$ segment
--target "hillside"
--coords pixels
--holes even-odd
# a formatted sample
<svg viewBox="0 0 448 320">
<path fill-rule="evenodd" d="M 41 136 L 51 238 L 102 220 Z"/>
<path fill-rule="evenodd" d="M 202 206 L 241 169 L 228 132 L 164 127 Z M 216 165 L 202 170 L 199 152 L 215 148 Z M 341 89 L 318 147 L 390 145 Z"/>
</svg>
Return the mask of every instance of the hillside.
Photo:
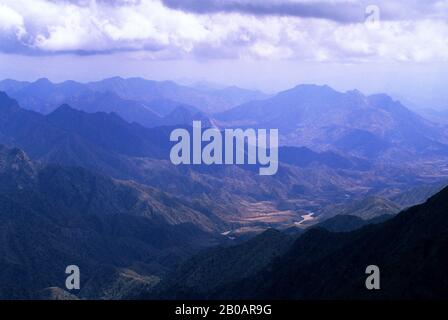
<svg viewBox="0 0 448 320">
<path fill-rule="evenodd" d="M 398 213 L 402 208 L 401 206 L 390 200 L 384 198 L 378 197 L 368 197 L 347 203 L 335 205 L 331 205 L 325 208 L 321 212 L 321 214 L 326 217 L 334 216 L 339 215 L 350 215 L 359 217 L 366 220 L 369 219 L 384 215 L 392 215 Z"/>
<path fill-rule="evenodd" d="M 257 274 L 237 282 L 230 282 L 205 293 L 201 298 L 240 299 L 266 298 L 273 299 L 431 299 L 446 299 L 448 295 L 448 281 L 445 268 L 448 262 L 446 252 L 448 248 L 448 220 L 446 214 L 448 189 L 444 189 L 425 203 L 411 208 L 383 223 L 370 225 L 352 232 L 334 233 L 321 229 L 312 229 L 300 236 L 288 251 Z M 364 283 L 366 278 L 365 270 L 368 265 L 378 265 L 381 272 L 381 290 L 366 290 Z M 194 287 L 189 287 L 181 292 L 194 292 Z"/>
<path fill-rule="evenodd" d="M 150 294 L 158 298 L 171 299 L 202 299 L 207 297 L 207 293 L 216 291 L 223 285 L 244 279 L 253 275 L 268 265 L 274 259 L 282 254 L 289 248 L 295 237 L 286 235 L 276 230 L 270 229 L 242 244 L 226 247 L 219 247 L 211 249 L 196 255 L 183 264 L 178 270 L 167 276 L 162 285 L 155 289 L 156 292 Z"/>
<path fill-rule="evenodd" d="M 123 268 L 128 269 L 135 274 L 134 278 L 159 277 L 183 259 L 201 248 L 217 244 L 225 239 L 199 228 L 197 219 L 202 219 L 206 226 L 207 218 L 181 202 L 155 190 L 130 183 L 118 181 L 92 173 L 81 168 L 52 166 L 44 166 L 32 162 L 21 150 L 0 147 L 0 244 L 1 258 L 0 299 L 25 298 L 37 298 L 41 296 L 41 291 L 48 287 L 65 288 L 65 266 L 75 264 L 81 268 L 83 277 L 83 289 L 75 295 L 82 297 L 100 298 L 104 287 L 112 284 L 103 281 Z"/>
</svg>

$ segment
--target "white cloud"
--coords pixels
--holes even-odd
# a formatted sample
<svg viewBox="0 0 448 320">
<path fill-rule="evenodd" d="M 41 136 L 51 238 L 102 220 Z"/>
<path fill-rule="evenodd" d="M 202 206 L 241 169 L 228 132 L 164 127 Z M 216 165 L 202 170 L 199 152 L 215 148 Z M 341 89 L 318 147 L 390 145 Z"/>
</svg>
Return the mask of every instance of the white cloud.
<svg viewBox="0 0 448 320">
<path fill-rule="evenodd" d="M 307 19 L 296 14 L 289 16 L 274 14 L 270 15 L 263 11 L 261 15 L 235 11 L 219 11 L 202 14 L 167 8 L 158 0 L 118 1 L 112 4 L 106 1 L 48 1 L 0 0 L 0 51 L 34 54 L 55 54 L 67 52 L 86 53 L 107 53 L 115 51 L 133 51 L 132 56 L 147 59 L 166 59 L 187 57 L 206 58 L 287 59 L 298 59 L 316 61 L 368 61 L 382 60 L 423 62 L 448 60 L 448 25 L 446 17 L 448 1 L 430 1 L 430 9 L 420 9 L 426 12 L 424 17 L 417 17 L 419 7 L 415 1 L 410 1 L 411 7 L 394 1 L 379 1 L 386 14 L 394 18 L 383 21 L 379 30 L 370 30 L 362 23 L 343 23 L 330 19 Z M 350 1 L 350 4 L 363 2 Z"/>
<path fill-rule="evenodd" d="M 11 8 L 7 6 L 0 3 L 0 32 L 7 33 L 11 32 L 15 34 L 19 38 L 23 37 L 25 33 L 24 23 L 23 18 L 20 14 Z"/>
</svg>

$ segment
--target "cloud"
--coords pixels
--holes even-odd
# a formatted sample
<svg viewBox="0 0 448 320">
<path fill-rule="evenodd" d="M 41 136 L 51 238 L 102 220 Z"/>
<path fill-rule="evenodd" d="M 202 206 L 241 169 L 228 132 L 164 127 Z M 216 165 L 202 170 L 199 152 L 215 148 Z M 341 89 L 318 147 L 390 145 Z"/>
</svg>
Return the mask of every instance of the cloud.
<svg viewBox="0 0 448 320">
<path fill-rule="evenodd" d="M 446 1 L 442 0 L 409 0 L 405 1 L 389 0 L 377 0 L 375 1 L 365 0 L 259 0 L 161 0 L 165 6 L 174 9 L 198 14 L 229 13 L 233 12 L 261 16 L 281 16 L 324 19 L 342 23 L 359 23 L 364 21 L 365 17 L 365 8 L 370 5 L 374 4 L 380 8 L 384 19 L 389 20 L 412 19 L 437 18 L 446 19 L 448 11 L 448 6 Z"/>
<path fill-rule="evenodd" d="M 0 40 L 1 46 L 4 51 L 14 51 L 14 48 L 17 41 L 23 38 L 26 34 L 23 17 L 20 14 L 9 7 L 4 5 L 0 3 Z"/>
<path fill-rule="evenodd" d="M 156 1 L 147 1 L 137 2 L 123 1 L 112 3 L 108 2 L 84 1 L 51 1 L 35 0 L 32 5 L 24 1 L 10 1 L 2 0 L 3 4 L 0 8 L 0 15 L 9 15 L 9 11 L 14 12 L 18 17 L 15 22 L 16 28 L 20 28 L 19 21 L 23 21 L 21 25 L 26 36 L 18 36 L 11 26 L 8 30 L 2 30 L 2 36 L 16 39 L 15 51 L 25 53 L 41 52 L 52 53 L 74 52 L 79 53 L 104 53 L 127 50 L 133 51 L 138 50 L 159 51 L 175 45 L 180 49 L 186 49 L 199 40 L 204 34 L 204 27 L 191 15 L 172 11 Z M 0 49 L 6 51 L 2 42 Z"/>
<path fill-rule="evenodd" d="M 265 0 L 267 1 L 217 0 L 204 1 L 194 0 L 161 0 L 166 6 L 173 9 L 202 14 L 214 13 L 231 12 L 246 14 L 260 15 L 289 16 L 307 18 L 318 18 L 331 20 L 344 23 L 353 22 L 362 22 L 364 18 L 364 13 L 362 5 L 353 2 L 341 1 L 281 1 Z"/>
<path fill-rule="evenodd" d="M 73 1 L 51 0 L 36 0 L 32 2 L 21 0 L 0 0 L 0 52 L 31 55 L 80 54 L 109 54 L 115 52 L 129 52 L 129 56 L 135 59 L 296 59 L 307 61 L 340 61 L 345 62 L 368 61 L 448 61 L 448 55 L 448 1 L 428 0 L 423 7 L 421 1 L 409 0 L 405 3 L 391 0 L 377 1 L 381 14 L 381 27 L 374 30 L 367 28 L 362 19 L 365 11 L 364 1 L 332 0 L 311 1 L 271 0 L 260 1 L 248 0 L 200 0 L 114 0 L 77 0 Z"/>
</svg>

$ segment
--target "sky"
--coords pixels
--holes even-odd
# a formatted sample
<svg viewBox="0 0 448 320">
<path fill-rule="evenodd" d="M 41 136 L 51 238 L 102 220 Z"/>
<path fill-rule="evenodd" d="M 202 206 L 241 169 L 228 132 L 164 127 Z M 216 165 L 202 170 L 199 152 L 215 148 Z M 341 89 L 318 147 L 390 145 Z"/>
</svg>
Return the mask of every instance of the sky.
<svg viewBox="0 0 448 320">
<path fill-rule="evenodd" d="M 448 81 L 448 0 L 368 0 L 108 0 L 0 0 L 0 79 L 34 80 L 43 76 L 55 81 L 71 79 L 81 81 L 95 80 L 116 75 L 126 77 L 137 76 L 158 80 L 173 80 L 184 79 L 213 82 L 261 90 L 272 93 L 303 83 L 327 84 L 339 90 L 358 89 L 367 93 L 385 92 L 416 105 L 427 108 L 448 109 L 448 95 L 445 85 Z"/>
</svg>

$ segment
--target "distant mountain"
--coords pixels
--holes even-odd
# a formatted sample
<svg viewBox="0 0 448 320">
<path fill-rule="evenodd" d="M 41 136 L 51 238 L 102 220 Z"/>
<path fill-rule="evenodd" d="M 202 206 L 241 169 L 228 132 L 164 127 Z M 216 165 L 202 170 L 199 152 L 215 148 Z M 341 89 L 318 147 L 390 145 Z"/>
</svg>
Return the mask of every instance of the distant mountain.
<svg viewBox="0 0 448 320">
<path fill-rule="evenodd" d="M 138 101 L 128 100 L 122 98 L 113 92 L 96 92 L 91 90 L 87 85 L 72 81 L 68 81 L 57 84 L 52 83 L 47 79 L 43 78 L 31 83 L 25 82 L 14 82 L 15 86 L 9 85 L 4 81 L 0 82 L 0 87 L 11 96 L 16 98 L 22 106 L 30 110 L 36 111 L 43 114 L 47 114 L 52 112 L 58 107 L 63 104 L 69 104 L 77 109 L 92 113 L 100 111 L 105 112 L 115 112 L 129 122 L 136 122 L 149 127 L 158 125 L 158 123 L 162 118 L 143 103 Z"/>
<path fill-rule="evenodd" d="M 175 82 L 181 85 L 193 88 L 198 90 L 205 91 L 211 91 L 223 89 L 227 87 L 226 85 L 220 83 L 204 80 L 200 80 L 188 78 L 179 78 L 181 79 L 176 79 Z"/>
<path fill-rule="evenodd" d="M 265 98 L 267 96 L 260 92 L 233 87 L 214 90 L 199 90 L 196 88 L 180 85 L 171 81 L 153 81 L 140 78 L 132 78 L 124 79 L 120 77 L 114 77 L 95 82 L 88 83 L 88 87 L 96 91 L 111 91 L 126 99 L 149 102 L 159 99 L 165 99 L 181 103 L 195 106 L 203 112 L 210 113 L 222 111 L 246 102 Z"/>
<path fill-rule="evenodd" d="M 201 90 L 181 85 L 168 81 L 153 81 L 140 78 L 132 78 L 126 79 L 119 77 L 115 77 L 85 84 L 74 81 L 67 81 L 60 83 L 53 83 L 44 77 L 33 82 L 17 81 L 9 79 L 0 81 L 0 91 L 4 91 L 19 102 L 24 108 L 44 114 L 50 113 L 63 104 L 69 104 L 74 108 L 91 113 L 100 111 L 117 113 L 128 122 L 136 122 L 147 127 L 153 127 L 167 124 L 180 125 L 191 124 L 191 120 L 205 120 L 210 122 L 206 113 L 222 111 L 249 101 L 266 97 L 261 92 L 232 87 L 217 90 Z M 181 109 L 189 114 L 175 118 L 172 114 L 175 109 Z M 162 119 L 166 116 L 170 116 L 166 119 Z"/>
<path fill-rule="evenodd" d="M 352 201 L 347 203 L 343 203 L 335 205 L 331 205 L 327 207 L 322 209 L 321 214 L 325 217 L 346 215 L 355 216 L 366 220 L 375 218 L 379 216 L 388 215 L 393 215 L 401 211 L 402 207 L 396 203 L 392 201 L 385 198 L 377 197 L 373 196 L 369 196 L 362 199 Z"/>
<path fill-rule="evenodd" d="M 251 90 L 243 89 L 235 86 L 227 87 L 211 91 L 208 91 L 210 94 L 218 98 L 218 97 L 227 101 L 232 105 L 237 106 L 250 101 L 262 100 L 268 98 L 269 96 L 259 91 L 255 90 Z"/>
<path fill-rule="evenodd" d="M 11 96 L 17 99 L 22 107 L 45 114 L 50 113 L 64 103 L 68 104 L 77 109 L 92 113 L 98 111 L 116 113 L 129 122 L 135 122 L 147 127 L 154 127 L 162 125 L 189 125 L 194 120 L 201 120 L 208 124 L 212 123 L 222 127 L 233 127 L 280 128 L 281 145 L 296 146 L 305 146 L 318 151 L 336 151 L 359 158 L 393 162 L 398 165 L 405 161 L 416 161 L 415 157 L 446 157 L 448 153 L 448 130 L 442 126 L 433 124 L 408 110 L 401 103 L 381 94 L 366 96 L 356 90 L 343 93 L 334 90 L 327 86 L 301 85 L 271 97 L 266 96 L 258 92 L 232 87 L 202 90 L 180 85 L 169 81 L 152 81 L 139 78 L 125 78 L 116 77 L 84 84 L 73 81 L 67 81 L 55 84 L 44 78 L 31 83 L 8 80 L 1 81 L 0 86 Z M 218 118 L 218 122 L 213 121 L 209 115 L 213 113 Z"/>
<path fill-rule="evenodd" d="M 193 294 L 195 299 L 375 299 L 447 299 L 448 278 L 445 267 L 448 263 L 448 219 L 446 212 L 448 205 L 448 189 L 444 189 L 425 203 L 411 208 L 382 223 L 369 225 L 351 232 L 334 233 L 320 228 L 313 228 L 298 237 L 288 251 L 275 259 L 260 271 L 239 281 L 235 281 L 231 278 L 224 278 L 217 287 L 202 283 L 196 287 L 194 282 L 178 283 L 177 287 L 169 287 L 176 291 L 169 294 L 178 298 L 188 298 Z M 366 275 L 365 270 L 368 265 L 376 265 L 380 268 L 381 290 L 367 290 L 365 286 Z M 234 264 L 234 269 L 243 268 L 242 264 Z"/>
<path fill-rule="evenodd" d="M 245 103 L 249 101 L 260 100 L 265 99 L 270 96 L 258 90 L 253 90 L 245 89 L 235 86 L 229 86 L 217 83 L 206 81 L 199 81 L 188 79 L 181 79 L 176 81 L 178 84 L 193 88 L 199 91 L 206 92 L 213 95 L 217 97 L 221 97 L 228 101 L 235 106 Z"/>
<path fill-rule="evenodd" d="M 160 115 L 154 111 L 144 103 L 136 101 L 123 99 L 113 92 L 88 92 L 79 96 L 70 96 L 65 99 L 64 103 L 69 105 L 74 108 L 80 110 L 90 113 L 100 112 L 115 113 L 130 123 L 135 122 L 147 127 L 154 127 L 159 125 L 162 119 Z"/>
<path fill-rule="evenodd" d="M 9 143 L 22 148 L 33 157 L 45 159 L 51 162 L 57 154 L 66 158 L 69 164 L 88 166 L 87 161 L 108 161 L 112 163 L 118 154 L 133 156 L 146 156 L 156 158 L 166 158 L 169 153 L 169 130 L 159 129 L 149 129 L 136 124 L 130 124 L 114 114 L 98 113 L 91 114 L 76 110 L 67 105 L 63 105 L 53 112 L 46 116 L 20 108 L 16 101 L 11 99 L 3 93 L 0 93 L 0 131 L 3 136 L 3 143 Z M 105 156 L 111 158 L 102 160 Z M 74 152 L 69 152 L 70 148 Z"/>
<path fill-rule="evenodd" d="M 76 110 L 65 104 L 60 107 L 50 114 L 45 117 L 46 122 L 62 130 L 73 133 L 83 138 L 88 142 L 102 147 L 108 150 L 122 154 L 132 156 L 144 156 L 156 158 L 166 158 L 169 153 L 169 133 L 163 136 L 164 130 L 150 129 L 134 124 L 130 124 L 125 121 L 116 114 L 108 114 L 100 112 L 96 113 L 87 113 Z"/>
<path fill-rule="evenodd" d="M 34 159 L 57 164 L 80 166 L 122 179 L 132 179 L 189 199 L 193 198 L 215 213 L 238 215 L 251 213 L 253 209 L 240 205 L 242 201 L 257 202 L 300 197 L 301 204 L 308 196 L 314 203 L 318 195 L 326 194 L 331 198 L 343 196 L 346 192 L 341 190 L 363 182 L 350 177 L 345 177 L 345 172 L 339 172 L 338 163 L 314 153 L 307 163 L 290 165 L 281 163 L 278 175 L 268 178 L 259 176 L 257 172 L 248 166 L 173 166 L 169 160 L 169 152 L 173 142 L 169 142 L 170 127 L 164 127 L 149 129 L 137 124 L 130 124 L 114 114 L 98 113 L 86 113 L 64 105 L 46 116 L 20 108 L 17 103 L 4 94 L 0 94 L 0 142 L 22 148 Z M 347 170 L 357 170 L 358 166 L 353 160 L 343 161 L 342 157 L 337 157 Z M 284 212 L 287 219 L 294 219 L 292 212 L 288 209 Z M 241 193 L 234 194 L 235 185 L 239 186 Z M 208 196 L 211 190 L 216 193 L 212 196 Z M 312 191 L 306 196 L 304 190 Z"/>
<path fill-rule="evenodd" d="M 306 167 L 315 164 L 325 165 L 332 168 L 343 169 L 351 169 L 366 170 L 371 168 L 371 164 L 365 160 L 353 157 L 344 157 L 333 152 L 329 151 L 319 153 L 305 147 L 290 147 L 286 146 L 279 148 L 279 158 L 284 163 L 300 167 Z"/>
<path fill-rule="evenodd" d="M 140 102 L 132 100 L 126 100 L 111 92 L 90 92 L 81 96 L 66 99 L 67 104 L 75 109 L 84 111 L 90 113 L 100 112 L 115 113 L 128 122 L 132 123 L 134 122 L 149 128 L 161 126 L 187 125 L 191 126 L 193 121 L 202 121 L 203 127 L 211 126 L 212 121 L 209 116 L 192 106 L 187 105 L 168 100 L 156 100 L 148 102 Z"/>
<path fill-rule="evenodd" d="M 419 204 L 424 202 L 432 196 L 439 192 L 448 185 L 448 181 L 438 182 L 438 183 L 422 185 L 408 189 L 391 197 L 392 201 L 403 207 L 407 207 Z"/>
<path fill-rule="evenodd" d="M 15 82 L 14 87 L 9 86 L 5 86 L 4 81 L 0 82 L 0 90 L 7 92 L 12 97 L 16 98 L 23 107 L 41 113 L 46 114 L 52 111 L 60 105 L 66 102 L 67 97 L 75 97 L 86 94 L 89 90 L 85 85 L 74 81 L 67 81 L 60 83 L 54 84 L 44 77 L 33 82 Z"/>
<path fill-rule="evenodd" d="M 200 248 L 219 243 L 223 239 L 195 226 L 188 217 L 195 219 L 208 219 L 178 200 L 156 190 L 129 182 L 118 181 L 74 167 L 47 166 L 32 162 L 20 149 L 10 149 L 0 146 L 0 248 L 1 254 L 0 299 L 38 298 L 42 296 L 41 290 L 50 287 L 64 288 L 66 265 L 77 264 L 81 269 L 83 280 L 82 290 L 75 294 L 81 297 L 101 298 L 104 292 L 113 283 L 103 282 L 105 278 L 122 268 L 130 269 L 126 274 L 135 276 L 120 280 L 123 285 L 138 278 L 144 283 L 148 277 L 159 277 L 181 260 Z M 50 295 L 65 296 L 64 291 L 49 289 Z"/>
<path fill-rule="evenodd" d="M 185 110 L 191 113 L 192 114 L 200 113 L 201 112 L 198 108 L 191 105 L 170 100 L 166 99 L 155 99 L 146 103 L 147 106 L 156 113 L 163 118 L 167 116 L 173 112 L 177 109 L 180 109 Z"/>
<path fill-rule="evenodd" d="M 187 125 L 191 126 L 193 123 L 193 121 L 201 121 L 202 128 L 213 127 L 213 121 L 205 114 L 199 111 L 195 111 L 185 106 L 178 106 L 168 114 L 164 118 L 159 121 L 159 125 L 171 126 L 180 125 Z"/>
<path fill-rule="evenodd" d="M 181 85 L 196 89 L 196 90 L 208 93 L 217 97 L 220 97 L 228 101 L 233 105 L 236 106 L 240 105 L 249 101 L 260 100 L 266 99 L 270 96 L 258 90 L 254 90 L 244 89 L 237 86 L 229 86 L 217 83 L 206 81 L 199 81 L 188 79 L 181 79 L 175 81 Z"/>
<path fill-rule="evenodd" d="M 368 193 L 374 194 L 388 188 L 400 190 L 424 181 L 416 173 L 384 168 L 377 170 L 364 160 L 353 157 L 344 157 L 333 152 L 320 153 L 304 148 L 280 148 L 279 174 L 269 177 L 258 175 L 258 167 L 246 165 L 224 166 L 216 165 L 174 166 L 169 159 L 169 153 L 173 143 L 168 140 L 173 127 L 166 126 L 149 129 L 135 123 L 130 124 L 115 114 L 83 112 L 64 105 L 48 115 L 44 115 L 20 108 L 16 101 L 0 92 L 0 143 L 21 148 L 34 160 L 62 165 L 79 166 L 116 178 L 131 180 L 159 189 L 184 201 L 192 208 L 208 217 L 208 227 L 220 232 L 229 231 L 236 234 L 272 227 L 283 227 L 300 221 L 303 214 L 320 211 L 323 207 L 344 202 L 350 198 L 357 198 Z M 204 226 L 203 220 L 198 220 L 198 226 Z M 182 110 L 175 109 L 173 115 Z"/>
<path fill-rule="evenodd" d="M 11 79 L 7 79 L 0 81 L 0 91 L 8 92 L 12 93 L 16 92 L 25 87 L 29 85 L 30 83 L 26 81 L 19 81 Z"/>
<path fill-rule="evenodd" d="M 153 127 L 162 125 L 166 123 L 181 124 L 191 124 L 191 119 L 196 120 L 195 116 L 201 112 L 198 108 L 185 104 L 183 100 L 190 100 L 181 95 L 178 99 L 170 100 L 166 97 L 173 95 L 170 90 L 177 87 L 174 83 L 168 84 L 140 79 L 133 79 L 127 80 L 120 78 L 107 79 L 103 81 L 85 84 L 73 81 L 67 81 L 60 83 L 52 83 L 47 79 L 43 78 L 33 82 L 22 82 L 11 80 L 0 81 L 0 89 L 6 92 L 17 100 L 24 108 L 44 114 L 50 113 L 63 104 L 69 104 L 76 109 L 91 113 L 98 112 L 116 113 L 129 122 L 136 122 L 147 127 Z M 173 123 L 172 115 L 169 119 L 162 119 L 172 113 L 174 109 L 182 107 L 191 112 L 186 119 L 181 118 L 177 119 L 190 122 Z M 198 120 L 206 119 L 206 115 L 201 115 Z M 193 90 L 185 87 L 186 92 Z M 197 95 L 206 95 L 198 91 Z M 194 91 L 189 93 L 194 96 Z"/>
<path fill-rule="evenodd" d="M 379 157 L 382 153 L 386 153 L 389 148 L 393 148 L 393 144 L 385 139 L 368 131 L 360 129 L 350 129 L 334 142 L 334 147 L 346 153 L 353 153 L 359 156 L 369 158 L 375 158 Z"/>
<path fill-rule="evenodd" d="M 367 96 L 356 90 L 343 93 L 334 90 L 328 86 L 301 85 L 264 100 L 250 102 L 216 115 L 222 126 L 243 126 L 263 128 L 279 128 L 282 145 L 306 146 L 316 150 L 337 150 L 364 158 L 386 158 L 398 162 L 404 159 L 414 160 L 413 155 L 448 155 L 448 151 L 446 129 L 425 120 L 404 107 L 400 102 L 392 100 L 389 96 L 380 94 Z"/>
</svg>

